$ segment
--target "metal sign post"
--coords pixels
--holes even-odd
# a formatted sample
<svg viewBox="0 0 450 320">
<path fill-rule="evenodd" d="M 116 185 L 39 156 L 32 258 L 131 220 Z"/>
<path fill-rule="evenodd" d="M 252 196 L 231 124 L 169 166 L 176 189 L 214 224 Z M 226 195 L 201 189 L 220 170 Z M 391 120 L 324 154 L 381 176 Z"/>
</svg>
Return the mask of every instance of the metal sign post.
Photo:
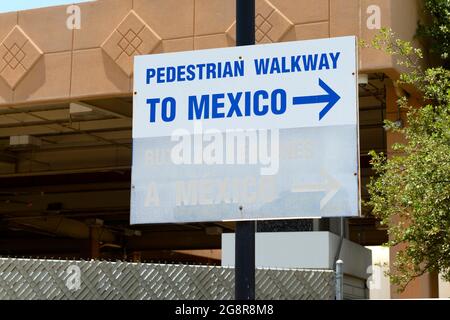
<svg viewBox="0 0 450 320">
<path fill-rule="evenodd" d="M 255 300 L 255 243 L 256 221 L 237 221 L 235 232 L 235 300 Z M 255 45 L 255 0 L 236 0 L 236 46 Z"/>
</svg>

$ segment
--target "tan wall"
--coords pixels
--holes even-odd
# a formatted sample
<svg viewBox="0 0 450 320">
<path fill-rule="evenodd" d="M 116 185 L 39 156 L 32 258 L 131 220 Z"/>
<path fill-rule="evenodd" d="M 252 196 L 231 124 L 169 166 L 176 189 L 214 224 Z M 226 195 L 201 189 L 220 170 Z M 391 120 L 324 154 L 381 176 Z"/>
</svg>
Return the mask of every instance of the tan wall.
<svg viewBox="0 0 450 320">
<path fill-rule="evenodd" d="M 438 278 L 437 274 L 432 274 L 428 273 L 410 282 L 405 291 L 400 293 L 398 291 L 396 286 L 391 286 L 391 297 L 395 299 L 416 298 L 438 298 Z M 386 86 L 386 103 L 387 113 L 386 117 L 388 120 L 395 121 L 401 119 L 404 125 L 407 125 L 406 120 L 407 116 L 404 110 L 399 110 L 397 101 L 401 92 L 397 92 L 392 84 Z M 389 157 L 395 155 L 396 151 L 391 150 L 394 143 L 404 143 L 405 139 L 402 135 L 389 131 L 387 134 L 387 144 L 388 148 L 387 152 Z M 392 264 L 395 259 L 397 252 L 405 246 L 403 244 L 390 249 L 390 254 L 391 270 L 395 271 Z M 409 98 L 409 104 L 414 107 L 418 107 L 421 105 L 421 101 L 414 97 Z"/>
<path fill-rule="evenodd" d="M 129 95 L 132 90 L 132 63 L 134 55 L 233 46 L 235 37 L 234 32 L 235 0 L 101 0 L 78 5 L 81 11 L 81 30 L 70 30 L 65 26 L 68 18 L 67 6 L 63 6 L 0 14 L 0 105 L 11 105 L 63 101 L 104 96 L 116 96 Z M 369 40 L 378 30 L 367 28 L 367 20 L 371 17 L 367 10 L 370 5 L 377 5 L 381 10 L 381 24 L 398 30 L 400 35 L 410 38 L 414 33 L 416 25 L 416 0 L 257 0 L 256 37 L 259 43 L 352 35 Z M 365 49 L 360 52 L 361 72 L 378 71 L 396 72 L 391 58 L 377 51 Z M 130 41 L 135 47 L 127 47 Z"/>
</svg>

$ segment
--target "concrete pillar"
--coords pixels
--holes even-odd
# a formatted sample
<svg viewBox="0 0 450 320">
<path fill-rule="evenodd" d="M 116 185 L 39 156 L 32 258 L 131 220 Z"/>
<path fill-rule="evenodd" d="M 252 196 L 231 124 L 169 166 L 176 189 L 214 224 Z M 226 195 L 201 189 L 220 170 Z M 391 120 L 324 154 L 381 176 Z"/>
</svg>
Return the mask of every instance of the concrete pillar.
<svg viewBox="0 0 450 320">
<path fill-rule="evenodd" d="M 397 288 L 391 284 L 391 298 L 395 299 L 418 298 L 438 298 L 438 274 L 426 274 L 411 282 L 408 286 L 405 291 L 401 293 L 397 292 Z M 406 120 L 406 112 L 398 109 L 397 101 L 398 99 L 398 90 L 396 90 L 392 83 L 386 85 L 386 119 L 393 121 L 402 120 L 403 125 L 407 125 Z M 387 132 L 387 149 L 388 157 L 391 157 L 394 153 L 392 146 L 394 143 L 405 142 L 404 137 L 397 133 Z M 393 266 L 392 264 L 395 260 L 395 255 L 403 246 L 397 246 L 390 249 L 390 267 L 392 271 Z M 417 98 L 410 96 L 410 105 L 415 106 L 420 106 L 421 104 Z"/>
<path fill-rule="evenodd" d="M 90 260 L 91 259 L 99 259 L 100 255 L 100 246 L 98 238 L 98 230 L 99 228 L 95 226 L 90 226 L 89 235 L 89 251 L 88 251 Z"/>
</svg>

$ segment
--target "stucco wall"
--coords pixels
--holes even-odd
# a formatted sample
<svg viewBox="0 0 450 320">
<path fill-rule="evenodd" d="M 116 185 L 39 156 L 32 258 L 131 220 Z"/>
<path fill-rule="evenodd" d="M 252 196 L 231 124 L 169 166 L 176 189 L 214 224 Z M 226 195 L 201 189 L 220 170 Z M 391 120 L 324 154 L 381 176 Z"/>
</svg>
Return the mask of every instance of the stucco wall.
<svg viewBox="0 0 450 320">
<path fill-rule="evenodd" d="M 0 105 L 41 103 L 74 100 L 83 98 L 130 95 L 132 90 L 132 68 L 134 55 L 233 46 L 235 37 L 234 21 L 235 9 L 235 0 L 101 0 L 79 4 L 81 29 L 67 28 L 67 20 L 73 17 L 67 13 L 67 6 L 62 6 L 0 14 Z M 377 31 L 375 22 L 380 21 L 382 26 L 389 26 L 399 30 L 399 34 L 406 37 L 413 35 L 416 25 L 415 13 L 417 5 L 415 0 L 257 0 L 256 35 L 258 43 L 353 35 L 369 40 Z M 393 72 L 395 68 L 391 58 L 377 51 L 364 49 L 360 53 L 360 67 L 362 72 L 377 71 Z"/>
</svg>

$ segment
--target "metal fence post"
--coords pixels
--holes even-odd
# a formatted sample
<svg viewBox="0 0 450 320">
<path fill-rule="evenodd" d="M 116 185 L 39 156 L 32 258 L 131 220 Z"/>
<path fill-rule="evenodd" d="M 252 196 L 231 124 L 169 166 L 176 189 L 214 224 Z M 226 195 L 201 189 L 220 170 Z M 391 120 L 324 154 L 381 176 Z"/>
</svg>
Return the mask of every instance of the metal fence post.
<svg viewBox="0 0 450 320">
<path fill-rule="evenodd" d="M 336 300 L 343 300 L 344 298 L 344 281 L 343 266 L 343 262 L 342 260 L 338 260 L 336 263 Z"/>
</svg>

